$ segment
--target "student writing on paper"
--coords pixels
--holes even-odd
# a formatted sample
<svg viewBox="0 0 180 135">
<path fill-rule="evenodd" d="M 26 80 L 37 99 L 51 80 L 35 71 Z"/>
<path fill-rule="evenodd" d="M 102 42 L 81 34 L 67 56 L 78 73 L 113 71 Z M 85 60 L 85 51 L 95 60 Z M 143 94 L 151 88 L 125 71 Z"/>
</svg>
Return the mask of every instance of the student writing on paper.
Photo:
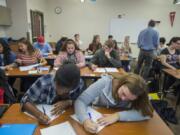
<svg viewBox="0 0 180 135">
<path fill-rule="evenodd" d="M 98 67 L 113 67 L 120 68 L 122 66 L 121 63 L 118 52 L 115 50 L 114 49 L 114 42 L 112 41 L 106 41 L 102 49 L 99 49 L 94 55 L 91 61 L 90 67 L 93 71 L 94 70 Z"/>
<path fill-rule="evenodd" d="M 109 125 L 114 123 L 118 121 L 136 121 L 145 120 L 151 118 L 153 115 L 153 110 L 148 98 L 147 90 L 145 81 L 139 76 L 135 74 L 125 74 L 127 75 L 119 76 L 120 75 L 114 76 L 104 76 L 96 82 L 88 87 L 78 98 L 75 103 L 75 111 L 76 115 L 80 121 L 81 122 L 82 122 L 85 129 L 86 130 L 92 133 L 96 133 L 97 129 L 98 129 L 98 125 Z M 105 116 L 97 120 L 98 124 L 96 123 L 92 121 L 91 120 L 88 115 L 87 108 L 92 103 L 95 105 L 111 108 L 127 109 L 129 110 L 121 111 L 112 114 L 106 115 Z"/>
<path fill-rule="evenodd" d="M 20 39 L 18 42 L 19 51 L 17 55 L 17 58 L 13 64 L 9 65 L 9 67 L 25 66 L 36 64 L 40 62 L 41 62 L 40 65 L 45 65 L 47 63 L 45 59 L 42 56 L 38 50 L 34 48 L 30 42 L 26 39 Z"/>
<path fill-rule="evenodd" d="M 52 115 L 58 115 L 62 113 L 67 107 L 71 106 L 73 102 L 79 95 L 82 92 L 84 85 L 83 81 L 80 78 L 80 72 L 79 68 L 75 65 L 71 63 L 66 62 L 56 71 L 55 75 L 50 74 L 42 77 L 37 80 L 29 89 L 25 94 L 22 99 L 21 101 L 22 105 L 22 111 L 26 111 L 37 118 L 40 123 L 44 124 L 48 124 L 49 120 L 49 118 L 42 112 L 36 108 L 35 104 L 54 104 L 54 108 L 52 111 Z"/>
<path fill-rule="evenodd" d="M 64 45 L 59 53 L 59 54 L 56 59 L 54 63 L 54 66 L 58 67 L 58 66 L 62 65 L 63 62 L 68 60 L 69 61 L 70 61 L 75 64 L 80 68 L 85 66 L 85 58 L 83 54 L 80 50 L 76 44 L 72 39 L 67 39 L 69 40 L 66 40 Z"/>
</svg>

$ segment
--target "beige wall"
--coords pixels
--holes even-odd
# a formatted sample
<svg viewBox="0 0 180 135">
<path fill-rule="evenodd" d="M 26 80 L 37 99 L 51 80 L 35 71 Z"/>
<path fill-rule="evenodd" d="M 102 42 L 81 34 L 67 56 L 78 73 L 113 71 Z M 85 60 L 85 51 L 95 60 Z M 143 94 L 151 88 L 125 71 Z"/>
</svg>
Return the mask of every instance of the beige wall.
<svg viewBox="0 0 180 135">
<path fill-rule="evenodd" d="M 5 29 L 3 26 L 0 26 L 0 37 L 2 37 L 6 36 Z M 6 0 L 0 0 L 0 5 L 2 6 L 6 6 Z"/>
<path fill-rule="evenodd" d="M 161 36 L 165 36 L 168 39 L 175 35 L 180 36 L 179 26 L 180 22 L 180 6 L 173 5 L 172 0 L 98 0 L 94 3 L 86 0 L 86 3 L 80 3 L 80 0 L 47 0 L 48 9 L 46 12 L 48 17 L 47 22 L 48 40 L 54 41 L 58 40 L 59 36 L 66 35 L 71 38 L 75 33 L 80 33 L 81 37 L 84 42 L 85 49 L 91 41 L 94 34 L 100 34 L 101 36 L 102 42 L 104 42 L 108 36 L 110 19 L 112 18 L 116 18 L 118 14 L 125 14 L 124 18 L 131 19 L 144 19 L 148 20 L 152 18 L 161 21 L 161 23 L 158 27 Z M 171 28 L 169 18 L 169 12 L 176 11 L 176 16 L 173 29 Z M 62 14 L 58 15 L 54 13 L 55 6 L 60 6 L 63 10 Z"/>
<path fill-rule="evenodd" d="M 88 0 L 84 3 L 80 3 L 80 0 L 7 0 L 8 7 L 12 8 L 13 15 L 13 26 L 9 28 L 6 32 L 8 36 L 20 37 L 25 35 L 27 31 L 31 32 L 30 24 L 30 9 L 40 11 L 44 13 L 45 25 L 45 35 L 47 41 L 57 41 L 63 34 L 71 38 L 76 33 L 80 33 L 82 40 L 84 44 L 83 48 L 86 48 L 91 41 L 94 34 L 100 34 L 102 43 L 105 41 L 109 33 L 109 26 L 111 18 L 117 18 L 117 14 L 125 14 L 124 18 L 131 19 L 144 19 L 148 20 L 152 18 L 161 21 L 161 23 L 158 27 L 161 36 L 165 36 L 169 40 L 173 36 L 179 36 L 180 34 L 179 28 L 180 20 L 180 6 L 173 4 L 172 0 L 97 0 L 95 3 Z M 169 18 L 169 12 L 176 11 L 176 16 L 173 29 L 171 28 Z M 59 15 L 55 14 L 54 10 L 56 6 L 60 6 L 64 11 Z"/>
<path fill-rule="evenodd" d="M 7 36 L 12 37 L 16 39 L 23 37 L 26 37 L 27 29 L 28 29 L 27 18 L 27 13 L 26 0 L 7 0 L 7 7 L 11 8 L 12 16 L 12 26 L 6 28 L 6 34 Z"/>
</svg>

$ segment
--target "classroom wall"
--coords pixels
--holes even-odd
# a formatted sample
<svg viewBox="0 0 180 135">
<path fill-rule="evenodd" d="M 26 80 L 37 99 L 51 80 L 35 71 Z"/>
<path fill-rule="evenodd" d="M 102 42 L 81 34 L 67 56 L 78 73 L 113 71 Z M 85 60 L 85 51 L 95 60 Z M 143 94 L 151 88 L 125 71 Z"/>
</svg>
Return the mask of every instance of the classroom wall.
<svg viewBox="0 0 180 135">
<path fill-rule="evenodd" d="M 7 0 L 7 8 L 8 6 L 11 10 L 12 14 L 12 24 L 11 26 L 6 28 L 6 35 L 10 37 L 14 37 L 12 38 L 17 39 L 22 37 L 26 37 L 28 27 L 27 20 L 27 13 L 26 0 Z"/>
<path fill-rule="evenodd" d="M 2 37 L 6 36 L 5 29 L 3 26 L 0 26 L 0 37 Z M 6 8 L 6 0 L 0 0 L 0 4 L 1 6 L 5 6 Z"/>
<path fill-rule="evenodd" d="M 165 36 L 168 40 L 173 36 L 180 36 L 179 26 L 180 22 L 180 5 L 174 5 L 172 0 L 97 0 L 96 2 L 92 2 L 88 0 L 84 3 L 80 3 L 80 0 L 50 0 L 46 2 L 48 6 L 47 15 L 48 16 L 47 23 L 47 27 L 48 35 L 47 39 L 51 41 L 57 41 L 60 36 L 65 35 L 72 37 L 74 33 L 80 33 L 82 40 L 84 43 L 84 48 L 86 48 L 91 41 L 94 34 L 100 34 L 101 36 L 102 42 L 104 42 L 108 36 L 110 19 L 113 18 L 117 18 L 117 14 L 125 14 L 124 18 L 131 19 L 146 19 L 148 20 L 152 18 L 161 21 L 160 25 L 158 27 L 161 36 Z M 177 11 L 173 29 L 170 25 L 169 16 L 170 11 Z M 60 6 L 63 10 L 62 14 L 56 15 L 54 11 L 56 6 Z"/>
<path fill-rule="evenodd" d="M 31 25 L 30 10 L 43 12 L 44 14 L 44 23 L 45 33 L 45 37 L 48 37 L 46 36 L 47 34 L 46 28 L 47 22 L 46 18 L 47 19 L 48 18 L 47 15 L 48 10 L 47 7 L 48 7 L 47 2 L 49 0 L 27 0 L 27 12 L 28 24 L 29 28 L 28 26 L 28 31 L 30 34 L 30 39 L 32 39 L 31 26 Z"/>
<path fill-rule="evenodd" d="M 92 2 L 89 0 L 85 0 L 85 3 L 81 3 L 80 0 L 7 0 L 7 6 L 12 9 L 13 25 L 4 32 L 0 32 L 1 33 L 5 33 L 9 36 L 11 36 L 19 38 L 23 36 L 26 36 L 26 32 L 31 32 L 30 13 L 30 9 L 40 11 L 44 13 L 45 25 L 45 36 L 47 41 L 56 41 L 63 35 L 70 37 L 73 37 L 74 33 L 80 33 L 82 40 L 84 44 L 83 48 L 85 49 L 92 40 L 93 34 L 100 34 L 102 43 L 106 40 L 109 33 L 109 26 L 111 18 L 117 18 L 117 15 L 121 14 L 125 14 L 122 18 L 133 19 L 146 19 L 148 20 L 152 18 L 161 21 L 160 25 L 156 28 L 159 30 L 161 36 L 165 36 L 169 40 L 173 36 L 179 36 L 180 34 L 178 25 L 180 24 L 180 5 L 174 5 L 172 0 L 114 0 L 97 0 L 96 2 Z M 169 14 L 172 11 L 176 11 L 176 19 L 175 17 L 174 27 L 170 27 Z M 56 6 L 60 6 L 63 10 L 61 14 L 57 15 L 54 11 Z"/>
<path fill-rule="evenodd" d="M 0 0 L 0 5 L 7 7 L 6 6 L 6 0 Z"/>
</svg>

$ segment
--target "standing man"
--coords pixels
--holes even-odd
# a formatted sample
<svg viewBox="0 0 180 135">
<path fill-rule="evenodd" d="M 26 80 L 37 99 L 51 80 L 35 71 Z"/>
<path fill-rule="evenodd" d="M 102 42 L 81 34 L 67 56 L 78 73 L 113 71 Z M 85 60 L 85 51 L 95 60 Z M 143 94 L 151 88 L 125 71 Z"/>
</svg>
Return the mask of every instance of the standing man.
<svg viewBox="0 0 180 135">
<path fill-rule="evenodd" d="M 141 31 L 138 37 L 138 43 L 137 41 L 138 46 L 140 49 L 140 53 L 139 53 L 137 66 L 135 70 L 135 73 L 139 74 L 141 70 L 142 70 L 141 74 L 144 79 L 147 80 L 151 66 L 153 61 L 154 55 L 154 50 L 155 52 L 158 47 L 159 41 L 159 35 L 158 33 L 154 28 L 156 24 L 157 23 L 153 20 L 150 20 L 148 24 L 148 28 L 145 29 Z"/>
</svg>

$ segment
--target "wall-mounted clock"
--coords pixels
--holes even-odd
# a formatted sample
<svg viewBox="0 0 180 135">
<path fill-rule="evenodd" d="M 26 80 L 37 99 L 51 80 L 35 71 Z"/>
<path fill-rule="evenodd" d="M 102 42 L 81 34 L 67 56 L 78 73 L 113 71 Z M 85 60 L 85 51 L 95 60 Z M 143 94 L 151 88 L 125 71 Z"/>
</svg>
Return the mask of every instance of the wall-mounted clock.
<svg viewBox="0 0 180 135">
<path fill-rule="evenodd" d="M 58 14 L 62 13 L 62 8 L 60 7 L 56 7 L 55 9 L 55 13 Z"/>
</svg>

